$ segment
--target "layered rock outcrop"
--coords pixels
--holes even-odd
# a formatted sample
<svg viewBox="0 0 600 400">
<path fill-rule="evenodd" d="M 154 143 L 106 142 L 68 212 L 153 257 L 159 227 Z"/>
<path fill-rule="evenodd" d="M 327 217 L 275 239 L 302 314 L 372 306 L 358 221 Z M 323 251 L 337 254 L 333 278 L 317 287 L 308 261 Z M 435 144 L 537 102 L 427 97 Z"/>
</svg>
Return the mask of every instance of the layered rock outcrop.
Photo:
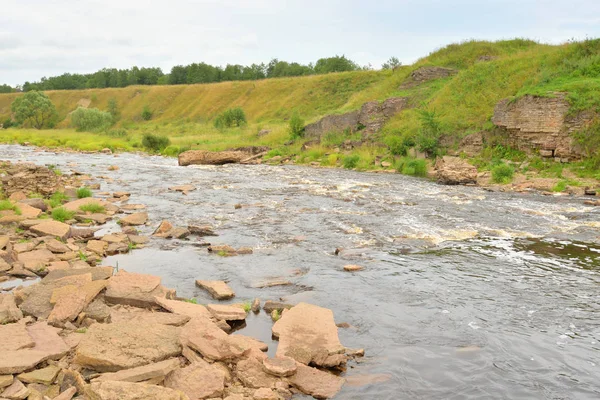
<svg viewBox="0 0 600 400">
<path fill-rule="evenodd" d="M 267 152 L 270 148 L 262 146 L 250 146 L 236 149 L 217 152 L 198 150 L 192 150 L 181 153 L 178 158 L 178 162 L 180 166 L 197 165 L 221 165 L 249 161 Z"/>
<path fill-rule="evenodd" d="M 454 75 L 458 73 L 458 71 L 454 69 L 442 67 L 432 66 L 425 66 L 418 69 L 412 72 L 410 76 L 400 87 L 402 89 L 413 87 L 432 80 L 449 77 Z"/>
<path fill-rule="evenodd" d="M 21 192 L 27 195 L 34 193 L 41 194 L 47 197 L 63 188 L 61 177 L 52 170 L 46 167 L 27 163 L 12 164 L 3 162 L 2 167 L 5 171 L 5 175 L 1 178 L 4 192 L 7 197 L 17 192 Z"/>
</svg>

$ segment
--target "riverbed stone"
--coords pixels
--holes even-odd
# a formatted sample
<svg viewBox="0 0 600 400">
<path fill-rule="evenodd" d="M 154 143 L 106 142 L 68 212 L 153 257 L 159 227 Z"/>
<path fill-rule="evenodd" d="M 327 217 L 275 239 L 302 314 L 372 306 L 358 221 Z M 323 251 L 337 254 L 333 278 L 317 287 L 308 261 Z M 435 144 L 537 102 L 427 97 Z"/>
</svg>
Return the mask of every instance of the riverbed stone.
<svg viewBox="0 0 600 400">
<path fill-rule="evenodd" d="M 104 208 L 107 204 L 105 200 L 89 197 L 68 202 L 62 206 L 68 211 L 76 212 L 80 212 L 80 207 L 83 206 L 93 204 Z"/>
<path fill-rule="evenodd" d="M 9 323 L 16 322 L 23 318 L 22 312 L 16 305 L 14 296 L 11 292 L 6 294 L 0 294 L 0 326 L 4 325 Z"/>
<path fill-rule="evenodd" d="M 265 388 L 259 388 L 254 392 L 253 396 L 253 400 L 279 400 L 280 398 L 277 393 L 272 390 L 273 389 Z"/>
<path fill-rule="evenodd" d="M 342 268 L 346 271 L 349 272 L 355 272 L 360 271 L 364 269 L 364 267 L 357 265 L 346 265 Z"/>
<path fill-rule="evenodd" d="M 326 372 L 298 363 L 296 373 L 288 378 L 289 382 L 300 391 L 308 395 L 310 395 L 318 399 L 325 399 L 334 397 L 341 389 L 344 383 L 344 379 L 330 373 Z"/>
<path fill-rule="evenodd" d="M 189 316 L 191 318 L 211 320 L 212 314 L 208 311 L 206 307 L 202 305 L 185 302 L 186 301 L 171 300 L 164 298 L 156 297 L 155 300 L 156 303 L 166 310 L 177 314 Z"/>
<path fill-rule="evenodd" d="M 20 210 L 21 212 L 21 216 L 25 218 L 26 219 L 34 219 L 38 217 L 43 212 L 38 208 L 36 208 L 24 203 L 19 203 L 21 204 L 17 204 L 17 206 Z"/>
<path fill-rule="evenodd" d="M 243 308 L 237 306 L 214 304 L 210 304 L 206 306 L 208 310 L 215 318 L 222 320 L 231 321 L 238 321 L 246 319 L 246 313 Z"/>
<path fill-rule="evenodd" d="M 118 322 L 109 324 L 95 324 L 91 326 L 77 347 L 74 362 L 80 365 L 102 372 L 114 372 L 123 369 L 138 367 L 150 363 L 164 360 L 181 354 L 181 346 L 179 340 L 179 329 L 168 325 L 150 324 L 135 322 Z"/>
<path fill-rule="evenodd" d="M 251 306 L 251 311 L 256 314 L 258 314 L 260 311 L 261 303 L 259 298 L 255 298 L 252 303 Z"/>
<path fill-rule="evenodd" d="M 52 399 L 53 400 L 70 400 L 74 397 L 77 392 L 77 388 L 73 387 L 71 387 L 65 390 L 57 396 Z M 43 399 L 46 400 L 46 398 Z"/>
<path fill-rule="evenodd" d="M 111 310 L 111 322 L 117 322 L 128 321 L 133 323 L 148 324 L 152 325 L 156 324 L 176 326 L 182 326 L 190 320 L 190 316 L 177 314 L 166 312 L 154 312 L 144 309 L 133 309 L 131 310 Z"/>
<path fill-rule="evenodd" d="M 70 225 L 57 221 L 52 220 L 48 220 L 32 226 L 31 225 L 30 231 L 40 236 L 50 236 L 60 238 L 61 240 L 65 240 L 69 237 L 71 229 Z"/>
<path fill-rule="evenodd" d="M 16 377 L 21 381 L 27 383 L 37 383 L 41 384 L 48 385 L 52 384 L 58 375 L 61 370 L 60 368 L 54 365 L 49 365 L 48 367 L 21 374 Z"/>
<path fill-rule="evenodd" d="M 456 185 L 475 184 L 477 181 L 477 168 L 459 157 L 445 156 L 444 157 L 438 158 L 435 165 L 437 176 L 437 182 L 441 184 L 450 185 Z"/>
<path fill-rule="evenodd" d="M 214 281 L 200 280 L 196 280 L 196 285 L 208 291 L 214 299 L 219 300 L 225 300 L 233 298 L 236 294 L 234 292 L 225 281 Z"/>
<path fill-rule="evenodd" d="M 225 373 L 215 366 L 210 364 L 203 360 L 199 360 L 186 367 L 176 370 L 166 377 L 165 382 L 166 387 L 178 390 L 184 393 L 191 399 L 204 399 L 208 398 L 221 397 L 223 393 L 225 381 Z"/>
<path fill-rule="evenodd" d="M 20 261 L 26 269 L 35 272 L 41 269 L 44 269 L 49 262 L 56 260 L 55 255 L 50 251 L 46 249 L 38 249 L 18 254 L 18 261 Z"/>
<path fill-rule="evenodd" d="M 161 286 L 161 280 L 159 277 L 150 275 L 126 272 L 125 270 L 120 270 L 116 275 L 110 278 L 105 295 L 106 300 L 110 303 L 129 305 L 137 307 L 146 308 L 156 305 L 155 297 L 169 297 L 173 292 Z"/>
<path fill-rule="evenodd" d="M 307 364 L 312 363 L 319 366 L 331 366 L 332 362 L 337 361 L 339 365 L 345 359 L 343 355 L 345 349 L 339 341 L 338 330 L 331 310 L 306 303 L 300 303 L 284 313 L 282 317 L 273 325 L 272 332 L 279 341 L 277 356 L 288 356 Z M 333 357 L 336 355 L 342 355 L 342 357 Z"/>
<path fill-rule="evenodd" d="M 108 247 L 108 243 L 102 240 L 89 240 L 86 245 L 86 249 L 95 253 L 99 255 L 100 256 L 104 256 L 106 248 Z"/>
<path fill-rule="evenodd" d="M 235 371 L 236 375 L 243 383 L 246 387 L 255 388 L 273 388 L 278 380 L 278 378 L 264 371 L 262 362 L 255 358 L 249 357 L 251 358 L 244 359 L 238 362 Z"/>
<path fill-rule="evenodd" d="M 93 395 L 95 400 L 143 400 L 147 399 L 158 400 L 190 400 L 186 395 L 181 392 L 168 388 L 160 386 L 141 383 L 137 383 L 113 381 L 98 381 L 91 383 L 89 390 Z"/>
<path fill-rule="evenodd" d="M 289 357 L 276 357 L 274 358 L 266 358 L 263 362 L 263 369 L 269 374 L 281 377 L 291 376 L 295 373 L 297 369 L 295 360 Z"/>
<path fill-rule="evenodd" d="M 106 288 L 108 282 L 103 280 L 98 280 L 89 282 L 81 286 L 70 285 L 54 290 L 51 299 L 51 303 L 55 303 L 54 307 L 48 318 L 50 324 L 57 326 L 67 321 L 73 321 L 100 292 Z"/>
<path fill-rule="evenodd" d="M 249 348 L 241 345 L 230 339 L 230 336 L 223 332 L 219 327 L 209 320 L 204 319 L 192 318 L 192 320 L 182 328 L 181 335 L 181 344 L 201 353 L 207 359 L 217 361 L 234 359 L 243 355 Z"/>
<path fill-rule="evenodd" d="M 24 315 L 28 315 L 33 316 L 39 319 L 47 319 L 54 308 L 51 303 L 52 293 L 57 289 L 65 286 L 72 285 L 79 287 L 91 281 L 92 277 L 91 273 L 86 274 L 67 276 L 55 280 L 45 281 L 47 277 L 39 283 L 23 289 L 22 293 L 24 300 L 19 306 Z M 63 272 L 61 271 L 53 271 L 56 272 Z"/>
<path fill-rule="evenodd" d="M 267 300 L 264 304 L 263 309 L 266 313 L 270 314 L 275 310 L 281 312 L 285 309 L 290 309 L 295 306 L 294 305 L 276 301 Z"/>
<path fill-rule="evenodd" d="M 42 281 L 42 283 L 46 284 L 52 281 L 60 279 L 71 276 L 83 275 L 90 274 L 92 280 L 100 280 L 109 279 L 113 274 L 115 268 L 108 266 L 101 266 L 97 267 L 90 267 L 81 269 L 58 270 L 50 272 L 46 275 Z"/>
<path fill-rule="evenodd" d="M 4 398 L 14 400 L 22 400 L 27 398 L 30 392 L 30 390 L 21 382 L 17 379 L 14 379 L 13 383 L 5 389 L 0 394 L 1 398 Z"/>
<path fill-rule="evenodd" d="M 0 375 L 0 389 L 3 389 L 9 386 L 13 383 L 14 378 L 13 375 Z"/>
<path fill-rule="evenodd" d="M 189 185 L 181 185 L 169 187 L 168 189 L 172 191 L 185 192 L 187 192 L 195 190 L 196 188 L 195 186 L 191 185 L 187 184 Z"/>
<path fill-rule="evenodd" d="M 168 220 L 163 220 L 153 233 L 152 235 L 158 237 L 166 237 L 168 234 L 174 227 Z"/>
<path fill-rule="evenodd" d="M 27 331 L 25 323 L 16 323 L 14 324 L 0 325 L 0 354 L 6 351 L 11 351 L 35 347 L 35 343 Z"/>
<path fill-rule="evenodd" d="M 60 241 L 59 241 L 54 238 L 49 238 L 44 240 L 47 249 L 53 253 L 66 253 L 70 251 L 72 250 L 65 244 Z"/>
<path fill-rule="evenodd" d="M 123 226 L 136 226 L 143 225 L 147 222 L 148 218 L 148 214 L 144 212 L 140 213 L 134 213 L 129 215 L 125 217 L 120 220 L 120 224 Z"/>
<path fill-rule="evenodd" d="M 172 358 L 166 360 L 141 366 L 112 373 L 105 373 L 94 379 L 94 381 L 112 381 L 135 382 L 140 382 L 152 379 L 163 379 L 170 373 L 180 367 L 180 361 L 176 358 Z"/>
</svg>

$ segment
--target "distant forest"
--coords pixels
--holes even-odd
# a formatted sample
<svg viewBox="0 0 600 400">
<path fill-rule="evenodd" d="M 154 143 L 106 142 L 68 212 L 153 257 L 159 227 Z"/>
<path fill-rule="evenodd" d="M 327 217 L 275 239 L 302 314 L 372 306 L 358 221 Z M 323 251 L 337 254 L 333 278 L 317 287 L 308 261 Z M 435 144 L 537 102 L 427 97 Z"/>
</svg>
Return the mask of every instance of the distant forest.
<svg viewBox="0 0 600 400">
<path fill-rule="evenodd" d="M 67 90 L 93 88 L 120 88 L 132 85 L 168 85 L 206 83 L 229 81 L 257 80 L 270 78 L 299 76 L 371 69 L 371 66 L 362 67 L 344 56 L 320 58 L 315 64 L 304 65 L 299 63 L 282 61 L 274 59 L 267 64 L 253 64 L 249 66 L 228 64 L 224 67 L 211 65 L 204 63 L 195 63 L 188 65 L 179 65 L 172 67 L 170 73 L 166 74 L 159 68 L 139 68 L 135 66 L 129 69 L 106 68 L 90 74 L 77 74 L 65 73 L 59 76 L 51 77 L 44 77 L 38 82 L 25 82 L 21 87 L 13 88 L 7 85 L 0 85 L 0 93 L 7 93 L 19 91 L 44 90 Z"/>
</svg>

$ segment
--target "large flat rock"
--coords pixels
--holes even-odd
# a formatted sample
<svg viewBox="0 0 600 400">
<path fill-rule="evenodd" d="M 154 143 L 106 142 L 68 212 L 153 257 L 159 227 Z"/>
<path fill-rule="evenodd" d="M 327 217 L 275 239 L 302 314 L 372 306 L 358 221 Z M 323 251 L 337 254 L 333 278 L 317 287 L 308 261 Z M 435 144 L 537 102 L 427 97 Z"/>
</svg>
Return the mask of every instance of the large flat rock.
<svg viewBox="0 0 600 400">
<path fill-rule="evenodd" d="M 119 310 L 112 309 L 111 312 L 111 322 L 128 322 L 146 324 L 152 325 L 156 324 L 176 326 L 181 326 L 187 323 L 190 319 L 188 315 L 175 314 L 167 312 L 155 312 L 145 309 Z"/>
<path fill-rule="evenodd" d="M 51 298 L 51 302 L 55 301 L 54 307 L 48 318 L 49 323 L 56 325 L 75 320 L 78 316 L 93 299 L 107 286 L 108 282 L 104 280 L 98 280 L 89 282 L 81 286 L 70 285 L 53 291 L 53 295 L 56 299 Z"/>
<path fill-rule="evenodd" d="M 27 331 L 25 323 L 17 323 L 15 324 L 0 325 L 0 354 L 6 351 L 11 351 L 35 347 L 35 343 Z"/>
<path fill-rule="evenodd" d="M 140 213 L 134 213 L 129 215 L 125 217 L 120 220 L 120 224 L 123 226 L 134 226 L 143 225 L 147 222 L 148 218 L 148 214 L 144 212 Z"/>
<path fill-rule="evenodd" d="M 47 220 L 31 227 L 30 231 L 40 236 L 50 236 L 59 238 L 62 240 L 66 240 L 70 235 L 71 228 L 70 225 L 57 221 L 51 220 Z"/>
<path fill-rule="evenodd" d="M 108 204 L 106 201 L 99 199 L 88 197 L 89 198 L 84 198 L 72 201 L 65 204 L 62 206 L 68 211 L 76 212 L 80 211 L 80 207 L 86 205 L 93 204 L 104 207 Z"/>
<path fill-rule="evenodd" d="M 102 266 L 100 267 L 92 267 L 77 269 L 58 270 L 52 271 L 47 274 L 42 281 L 42 283 L 46 283 L 69 276 L 91 274 L 92 281 L 108 279 L 112 276 L 114 272 L 114 268 L 109 266 Z"/>
<path fill-rule="evenodd" d="M 157 400 L 190 400 L 187 396 L 181 392 L 169 388 L 141 383 L 122 382 L 114 381 L 98 381 L 91 384 L 89 388 L 94 400 L 144 400 L 148 399 Z"/>
<path fill-rule="evenodd" d="M 233 298 L 236 294 L 234 292 L 225 281 L 216 281 L 196 280 L 196 285 L 204 289 L 209 292 L 214 299 L 219 300 L 225 300 Z"/>
<path fill-rule="evenodd" d="M 165 299 L 167 298 L 156 297 L 155 300 L 156 303 L 166 310 L 176 314 L 185 315 L 191 317 L 189 318 L 207 319 L 207 320 L 212 318 L 212 314 L 208 311 L 206 307 L 202 305 L 190 303 L 183 301 L 173 300 Z"/>
<path fill-rule="evenodd" d="M 330 373 L 326 372 L 298 363 L 296 373 L 287 379 L 288 381 L 299 390 L 304 393 L 312 396 L 318 399 L 325 399 L 334 397 L 341 389 L 345 381 L 344 379 Z"/>
<path fill-rule="evenodd" d="M 208 359 L 217 361 L 230 360 L 242 356 L 250 348 L 232 339 L 215 324 L 210 320 L 194 318 L 183 327 L 181 333 L 181 344 L 199 352 L 203 356 Z"/>
<path fill-rule="evenodd" d="M 116 304 L 121 304 L 144 308 L 152 307 L 156 305 L 155 297 L 165 297 L 172 292 L 160 285 L 161 281 L 159 277 L 145 274 L 129 273 L 123 270 L 121 270 L 114 276 L 109 279 L 109 283 L 106 290 L 105 297 L 108 302 Z"/>
<path fill-rule="evenodd" d="M 277 356 L 287 356 L 307 365 L 311 363 L 316 365 L 329 367 L 340 364 L 345 361 L 342 355 L 345 349 L 339 341 L 338 330 L 334 320 L 333 312 L 328 309 L 305 303 L 301 303 L 286 311 L 283 315 L 273 326 L 272 333 L 279 341 Z"/>
<path fill-rule="evenodd" d="M 262 361 L 255 358 L 248 358 L 238 362 L 236 368 L 236 375 L 243 383 L 246 387 L 255 388 L 270 388 L 274 387 L 279 378 L 264 371 Z"/>
<path fill-rule="evenodd" d="M 221 397 L 223 393 L 225 381 L 225 374 L 217 367 L 208 363 L 201 359 L 188 366 L 174 371 L 165 379 L 165 385 L 166 387 L 178 390 L 184 393 L 191 399 L 201 399 Z"/>
<path fill-rule="evenodd" d="M 215 318 L 222 320 L 231 321 L 238 321 L 245 320 L 247 315 L 244 309 L 240 307 L 236 306 L 225 305 L 215 304 L 210 304 L 206 306 L 208 310 Z"/>
<path fill-rule="evenodd" d="M 166 325 L 148 324 L 143 324 L 136 322 L 120 322 L 108 324 L 95 324 L 91 326 L 77 347 L 74 362 L 80 365 L 102 372 L 114 372 L 123 369 L 138 367 L 149 363 L 156 362 L 180 355 L 182 350 L 179 339 L 179 328 Z"/>
<path fill-rule="evenodd" d="M 135 368 L 127 369 L 112 373 L 106 373 L 101 375 L 93 381 L 112 381 L 135 382 L 140 382 L 152 379 L 158 378 L 158 379 L 166 377 L 170 373 L 180 367 L 180 362 L 178 358 L 175 358 L 149 364 Z"/>
</svg>

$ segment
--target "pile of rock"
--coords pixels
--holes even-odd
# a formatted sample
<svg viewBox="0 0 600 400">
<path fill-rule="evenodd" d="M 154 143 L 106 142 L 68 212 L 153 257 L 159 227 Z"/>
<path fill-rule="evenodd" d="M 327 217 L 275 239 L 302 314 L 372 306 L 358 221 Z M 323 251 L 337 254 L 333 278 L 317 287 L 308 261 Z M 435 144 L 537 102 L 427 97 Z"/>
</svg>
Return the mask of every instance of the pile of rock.
<svg viewBox="0 0 600 400">
<path fill-rule="evenodd" d="M 12 164 L 9 162 L 3 162 L 0 166 L 4 172 L 2 178 L 2 189 L 7 197 L 16 192 L 21 192 L 27 195 L 34 193 L 48 196 L 60 190 L 64 187 L 63 178 L 52 170 L 46 167 L 28 163 L 22 163 Z"/>
</svg>

